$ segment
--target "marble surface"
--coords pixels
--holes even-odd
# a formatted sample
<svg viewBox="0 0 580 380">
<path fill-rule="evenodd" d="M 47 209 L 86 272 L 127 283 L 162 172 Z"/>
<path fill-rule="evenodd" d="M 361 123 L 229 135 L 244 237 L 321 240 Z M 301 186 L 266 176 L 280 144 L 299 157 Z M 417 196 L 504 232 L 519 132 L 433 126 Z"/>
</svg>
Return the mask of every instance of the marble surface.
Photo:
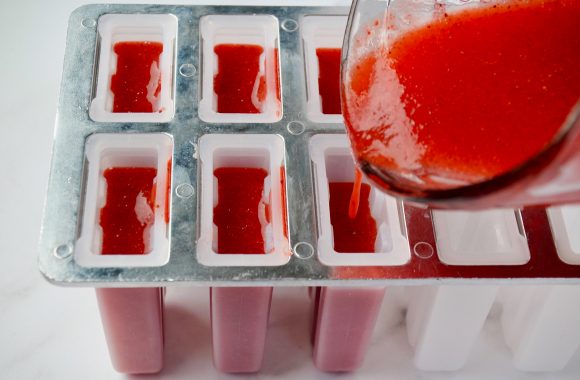
<svg viewBox="0 0 580 380">
<path fill-rule="evenodd" d="M 52 137 L 68 14 L 83 1 L 63 0 L 57 2 L 24 0 L 16 1 L 1 0 L 0 5 L 0 77 L 2 85 L 0 98 L 0 258 L 0 379 L 15 380 L 38 379 L 121 379 L 132 378 L 114 372 L 109 362 L 93 289 L 66 289 L 49 285 L 37 271 L 37 247 L 41 216 L 48 173 Z M 209 323 L 208 292 L 206 288 L 170 288 L 167 293 L 166 314 L 166 368 L 158 375 L 144 378 L 175 379 L 481 379 L 580 379 L 580 353 L 576 355 L 566 370 L 555 374 L 528 374 L 515 371 L 511 366 L 509 353 L 501 337 L 496 315 L 492 314 L 464 370 L 447 374 L 424 373 L 413 369 L 411 359 L 412 351 L 398 315 L 392 313 L 398 301 L 398 291 L 389 292 L 373 337 L 373 342 L 363 368 L 354 374 L 336 376 L 319 372 L 312 365 L 309 338 L 310 307 L 305 288 L 275 289 L 263 371 L 259 374 L 250 376 L 225 376 L 212 369 Z M 286 4 L 345 4 L 349 1 L 285 1 Z M 264 0 L 245 2 L 252 4 L 273 4 Z M 156 1 L 160 3 L 193 3 L 189 1 Z"/>
</svg>

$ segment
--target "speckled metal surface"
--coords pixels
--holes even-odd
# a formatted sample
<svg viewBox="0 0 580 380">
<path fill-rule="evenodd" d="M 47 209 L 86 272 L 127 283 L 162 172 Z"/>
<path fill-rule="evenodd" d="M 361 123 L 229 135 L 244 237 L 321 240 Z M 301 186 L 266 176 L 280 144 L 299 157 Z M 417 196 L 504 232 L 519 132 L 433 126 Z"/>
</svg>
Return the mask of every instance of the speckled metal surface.
<svg viewBox="0 0 580 380">
<path fill-rule="evenodd" d="M 315 14 L 344 15 L 349 11 L 345 8 L 301 7 L 251 7 L 88 5 L 76 10 L 70 17 L 50 176 L 40 243 L 39 267 L 46 278 L 55 284 L 71 286 L 135 286 L 206 285 L 235 286 L 262 285 L 300 286 L 311 285 L 380 285 L 446 283 L 490 281 L 549 282 L 580 282 L 580 266 L 566 265 L 557 258 L 545 212 L 541 209 L 523 211 L 523 225 L 530 243 L 531 261 L 525 265 L 506 267 L 495 266 L 459 267 L 442 264 L 437 257 L 430 211 L 406 205 L 400 209 L 406 223 L 402 228 L 408 235 L 412 258 L 408 264 L 400 267 L 326 267 L 318 261 L 315 249 L 317 238 L 312 170 L 308 149 L 308 139 L 316 133 L 345 133 L 342 124 L 319 124 L 308 121 L 305 116 L 306 85 L 299 21 L 302 16 Z M 72 253 L 77 234 L 83 177 L 85 138 L 96 132 L 122 133 L 163 132 L 171 135 L 174 142 L 172 185 L 171 249 L 169 262 L 165 266 L 146 268 L 84 268 L 75 263 Z M 285 141 L 289 235 L 290 245 L 294 254 L 286 265 L 265 267 L 209 267 L 201 265 L 196 258 L 196 242 L 198 231 L 198 179 L 197 140 L 206 133 L 267 133 L 280 135 Z M 280 25 L 280 55 L 283 97 L 283 118 L 279 122 L 267 124 L 208 124 L 200 120 L 197 115 L 200 75 L 200 41 L 198 27 L 200 16 L 211 14 L 268 14 L 277 17 Z M 90 120 L 88 110 L 93 94 L 97 44 L 96 29 L 99 16 L 109 13 L 133 13 L 172 14 L 179 18 L 175 68 L 175 91 L 176 111 L 174 119 L 168 123 L 101 123 Z M 304 130 L 295 128 L 297 122 L 302 123 Z"/>
</svg>

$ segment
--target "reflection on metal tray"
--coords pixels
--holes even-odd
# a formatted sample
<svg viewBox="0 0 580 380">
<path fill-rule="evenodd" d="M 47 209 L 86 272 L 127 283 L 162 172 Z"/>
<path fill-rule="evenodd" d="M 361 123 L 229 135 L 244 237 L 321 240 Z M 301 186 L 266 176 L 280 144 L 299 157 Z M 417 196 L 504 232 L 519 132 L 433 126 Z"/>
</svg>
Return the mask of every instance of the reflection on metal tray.
<svg viewBox="0 0 580 380">
<path fill-rule="evenodd" d="M 329 223 L 322 200 L 328 200 L 327 182 L 330 178 L 353 177 L 343 127 L 338 117 L 327 117 L 317 110 L 321 102 L 311 98 L 318 88 L 316 66 L 312 62 L 315 46 L 337 47 L 336 25 L 343 29 L 348 9 L 320 7 L 224 7 L 190 6 L 89 5 L 77 9 L 70 17 L 50 179 L 40 242 L 40 270 L 50 281 L 62 285 L 107 286 L 232 285 L 371 285 L 485 282 L 580 282 L 580 265 L 560 261 L 552 236 L 548 214 L 542 209 L 492 213 L 485 215 L 465 214 L 459 215 L 434 213 L 373 193 L 373 208 L 379 229 L 376 254 L 353 254 L 341 256 L 328 246 Z M 169 236 L 170 246 L 168 259 L 152 260 L 151 266 L 121 263 L 115 266 L 79 265 L 74 254 L 83 215 L 84 190 L 87 182 L 85 144 L 88 136 L 99 133 L 114 134 L 162 133 L 171 137 L 173 145 Z M 200 256 L 205 265 L 198 260 L 203 187 L 200 138 L 210 134 L 259 134 L 275 137 L 283 148 L 273 150 L 282 157 L 285 180 L 287 239 L 278 233 L 277 242 L 284 241 L 286 255 L 250 265 L 227 265 L 227 260 L 213 259 L 204 251 Z M 255 15 L 264 15 L 265 44 L 278 48 L 282 107 L 273 98 L 266 113 L 243 123 L 234 117 L 220 121 L 219 114 L 211 111 L 211 101 L 202 101 L 205 117 L 200 118 L 198 108 L 213 79 L 204 77 L 204 70 L 212 65 L 203 60 L 204 42 L 214 37 L 200 38 L 200 18 L 207 15 Z M 107 14 L 160 14 L 166 16 L 146 20 L 144 28 L 159 18 L 163 27 L 149 31 L 174 49 L 162 57 L 161 70 L 173 80 L 171 88 L 163 88 L 161 112 L 151 120 L 137 115 L 124 118 L 106 110 L 106 97 L 99 83 L 109 59 L 99 54 L 100 46 L 111 41 L 97 35 L 100 17 Z M 314 23 L 304 16 L 334 16 Z M 217 18 L 209 29 L 228 19 Z M 269 71 L 273 66 L 269 60 L 265 65 Z M 326 37 L 317 36 L 317 29 Z"/>
</svg>

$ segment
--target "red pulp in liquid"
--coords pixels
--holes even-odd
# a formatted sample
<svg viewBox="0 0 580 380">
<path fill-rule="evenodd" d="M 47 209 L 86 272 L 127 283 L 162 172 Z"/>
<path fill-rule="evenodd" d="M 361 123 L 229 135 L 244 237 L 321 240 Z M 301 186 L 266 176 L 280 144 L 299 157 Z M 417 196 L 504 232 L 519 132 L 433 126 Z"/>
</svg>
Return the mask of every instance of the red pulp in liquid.
<svg viewBox="0 0 580 380">
<path fill-rule="evenodd" d="M 105 255 L 112 254 L 143 254 L 149 251 L 149 240 L 147 236 L 147 231 L 154 224 L 155 196 L 155 180 L 157 172 L 155 168 L 129 167 L 117 167 L 104 170 L 104 175 L 107 185 L 105 206 L 100 210 L 100 222 L 103 232 L 101 253 Z"/>
<path fill-rule="evenodd" d="M 364 253 L 375 252 L 375 244 L 377 233 L 376 223 L 371 214 L 369 201 L 370 187 L 368 184 L 362 184 L 360 188 L 359 208 L 356 214 L 352 219 L 349 215 L 350 202 L 353 191 L 353 182 L 329 182 L 330 202 L 330 217 L 333 230 L 334 240 L 334 251 L 341 253 Z"/>
<path fill-rule="evenodd" d="M 387 48 L 379 48 L 353 65 L 349 82 L 344 91 L 345 117 L 357 158 L 383 169 L 410 173 L 423 181 L 423 188 L 447 188 L 457 186 L 438 182 L 436 177 L 444 177 L 466 183 L 475 183 L 504 173 L 520 165 L 541 151 L 558 132 L 575 103 L 580 99 L 580 0 L 532 1 L 515 1 L 445 15 L 427 25 L 403 34 Z"/>
<path fill-rule="evenodd" d="M 319 75 L 318 79 L 319 91 L 321 97 L 322 109 L 322 114 L 341 114 L 340 93 L 340 75 L 341 49 L 331 48 L 320 48 L 315 50 L 318 59 Z"/>
<path fill-rule="evenodd" d="M 146 42 L 119 42 L 114 45 L 114 52 L 117 56 L 117 62 L 116 73 L 111 76 L 111 90 L 114 94 L 113 101 L 113 113 L 149 113 L 158 111 L 158 105 L 161 88 L 161 74 L 159 66 L 159 61 L 163 48 L 163 43 L 144 41 Z"/>
<path fill-rule="evenodd" d="M 261 46 L 255 45 L 222 44 L 215 46 L 214 51 L 218 58 L 218 71 L 214 78 L 214 91 L 217 96 L 217 113 L 261 113 L 262 105 L 266 97 L 266 93 L 267 89 L 264 75 L 260 74 L 260 58 L 264 51 Z"/>
<path fill-rule="evenodd" d="M 224 167 L 215 170 L 213 175 L 217 178 L 218 202 L 214 209 L 214 216 L 213 221 L 217 228 L 217 253 L 230 254 L 240 253 L 245 254 L 265 254 L 264 238 L 262 232 L 262 219 L 265 223 L 268 218 L 265 204 L 263 203 L 264 180 L 268 174 L 265 169 L 253 168 Z"/>
</svg>

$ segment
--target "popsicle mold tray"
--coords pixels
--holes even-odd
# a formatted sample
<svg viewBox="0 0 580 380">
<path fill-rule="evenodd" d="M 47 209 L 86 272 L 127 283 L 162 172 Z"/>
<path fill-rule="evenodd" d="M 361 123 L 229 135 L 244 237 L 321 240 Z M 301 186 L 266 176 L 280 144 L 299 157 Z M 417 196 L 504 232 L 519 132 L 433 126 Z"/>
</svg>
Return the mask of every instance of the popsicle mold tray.
<svg viewBox="0 0 580 380">
<path fill-rule="evenodd" d="M 330 212 L 330 182 L 353 182 L 354 166 L 340 115 L 323 113 L 319 79 L 321 75 L 317 49 L 340 48 L 347 17 L 345 8 L 293 7 L 243 7 L 94 5 L 79 8 L 70 17 L 49 185 L 40 246 L 40 269 L 50 281 L 64 285 L 108 286 L 231 285 L 371 285 L 489 282 L 580 283 L 579 207 L 471 212 L 430 211 L 403 203 L 372 189 L 368 195 L 368 206 L 377 230 L 372 252 L 338 252 Z M 252 254 L 218 253 L 214 210 L 219 201 L 214 171 L 222 167 L 253 168 L 265 172 L 260 209 L 265 252 Z M 110 168 L 151 168 L 156 175 L 148 198 L 140 191 L 134 211 L 145 228 L 143 254 L 102 254 L 119 248 L 104 247 L 101 220 L 107 192 L 106 174 Z M 157 49 L 147 73 L 146 107 L 127 110 L 117 103 L 114 89 L 124 72 L 119 43 L 133 44 L 146 43 L 148 49 Z M 255 52 L 256 81 L 250 83 L 248 99 L 239 100 L 243 107 L 224 109 L 215 95 L 223 89 L 242 57 L 237 53 L 218 57 L 218 46 L 251 45 Z"/>
</svg>

